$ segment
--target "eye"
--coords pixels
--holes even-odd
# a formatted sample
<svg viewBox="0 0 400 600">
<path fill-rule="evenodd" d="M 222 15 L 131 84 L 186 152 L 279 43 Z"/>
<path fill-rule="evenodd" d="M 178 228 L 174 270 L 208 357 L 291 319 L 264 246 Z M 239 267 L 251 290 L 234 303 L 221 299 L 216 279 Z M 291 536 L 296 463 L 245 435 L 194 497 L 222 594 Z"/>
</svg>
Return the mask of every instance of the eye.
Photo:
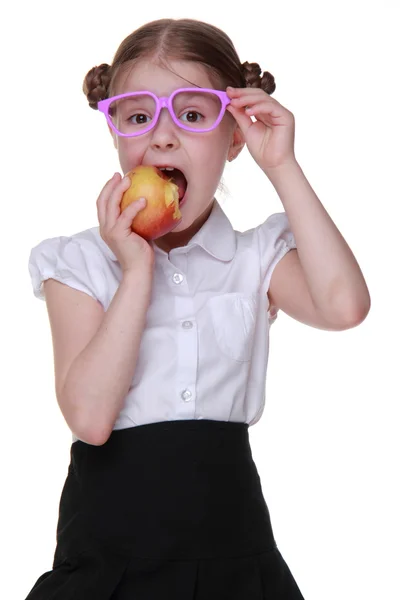
<svg viewBox="0 0 400 600">
<path fill-rule="evenodd" d="M 128 118 L 128 121 L 134 124 L 142 125 L 143 124 L 147 124 L 150 120 L 151 122 L 151 117 L 142 113 L 137 113 Z"/>
<path fill-rule="evenodd" d="M 197 123 L 205 117 L 200 113 L 196 111 L 191 110 L 186 112 L 182 114 L 180 118 L 185 121 L 185 120 L 190 123 Z M 187 118 L 185 119 L 184 117 L 186 114 Z"/>
</svg>

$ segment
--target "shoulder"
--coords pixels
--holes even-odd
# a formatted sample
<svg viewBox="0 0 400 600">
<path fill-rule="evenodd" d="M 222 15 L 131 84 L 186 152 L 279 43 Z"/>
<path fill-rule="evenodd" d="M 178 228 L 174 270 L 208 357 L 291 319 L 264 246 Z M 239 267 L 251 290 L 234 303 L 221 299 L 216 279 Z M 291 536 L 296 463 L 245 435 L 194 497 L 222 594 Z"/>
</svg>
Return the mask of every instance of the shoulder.
<svg viewBox="0 0 400 600">
<path fill-rule="evenodd" d="M 266 299 L 268 315 L 271 323 L 276 320 L 278 309 L 275 303 L 271 302 L 268 293 L 270 286 L 272 276 L 277 266 L 286 255 L 291 254 L 290 251 L 296 249 L 296 242 L 293 233 L 290 228 L 289 222 L 286 213 L 282 211 L 270 215 L 261 223 L 255 227 L 242 232 L 235 232 L 237 236 L 238 247 L 251 249 L 251 257 L 257 262 L 259 294 Z M 250 267 L 247 259 L 246 266 Z M 283 270 L 287 273 L 288 267 Z"/>
<path fill-rule="evenodd" d="M 98 234 L 98 228 L 94 227 L 69 235 L 62 235 L 45 239 L 41 241 L 32 248 L 29 256 L 28 267 L 32 283 L 34 295 L 40 299 L 44 299 L 43 282 L 48 279 L 54 279 L 89 294 L 98 300 L 104 305 L 107 300 L 107 266 L 111 263 L 112 259 L 107 252 L 108 247 Z"/>
<path fill-rule="evenodd" d="M 101 237 L 97 226 L 68 235 L 60 235 L 44 239 L 31 248 L 30 255 L 30 261 L 41 255 L 48 255 L 46 256 L 66 254 L 78 256 L 89 256 L 93 258 L 103 258 L 107 260 L 115 260 L 115 256 L 111 250 Z"/>
<path fill-rule="evenodd" d="M 242 240 L 252 245 L 259 250 L 263 252 L 269 249 L 273 250 L 274 246 L 281 241 L 286 243 L 292 247 L 295 247 L 294 237 L 290 227 L 286 212 L 278 212 L 270 215 L 260 224 L 244 231 L 240 231 L 234 230 L 237 239 Z"/>
<path fill-rule="evenodd" d="M 99 230 L 99 226 L 96 226 L 76 234 L 74 235 L 79 239 L 87 240 L 91 243 L 94 244 L 98 251 L 108 260 L 113 262 L 117 262 L 117 258 L 110 248 L 102 238 Z"/>
<path fill-rule="evenodd" d="M 270 215 L 260 224 L 253 228 L 237 234 L 238 243 L 244 246 L 250 246 L 258 257 L 260 269 L 261 281 L 264 293 L 267 292 L 272 272 L 279 261 L 291 250 L 296 248 L 296 242 L 293 233 L 290 228 L 288 218 L 285 212 L 278 212 Z"/>
</svg>

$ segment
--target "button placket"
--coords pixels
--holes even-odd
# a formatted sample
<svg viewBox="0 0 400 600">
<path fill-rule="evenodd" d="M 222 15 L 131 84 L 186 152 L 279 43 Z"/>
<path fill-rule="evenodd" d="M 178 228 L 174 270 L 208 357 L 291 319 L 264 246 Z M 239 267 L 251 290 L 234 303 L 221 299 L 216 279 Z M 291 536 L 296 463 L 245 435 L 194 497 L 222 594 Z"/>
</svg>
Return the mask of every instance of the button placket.
<svg viewBox="0 0 400 600">
<path fill-rule="evenodd" d="M 191 393 L 190 389 L 187 388 L 181 392 L 181 397 L 183 401 L 187 403 L 191 401 L 193 396 L 192 391 Z M 181 323 L 183 329 L 188 331 L 189 330 L 193 328 L 193 322 L 189 320 L 186 320 Z"/>
<path fill-rule="evenodd" d="M 197 331 L 195 319 L 190 317 L 195 314 L 194 300 L 189 291 L 188 286 L 188 282 L 186 276 L 177 270 L 170 275 L 170 281 L 181 289 L 175 291 L 175 316 L 178 321 L 177 338 L 176 385 L 177 403 L 177 418 L 182 418 L 191 419 L 195 418 L 196 391 L 196 387 L 198 356 L 198 350 Z M 177 269 L 177 265 L 173 268 Z"/>
<path fill-rule="evenodd" d="M 187 281 L 184 277 L 182 282 L 178 272 L 173 275 L 173 281 L 180 282 L 182 288 L 175 294 L 175 314 L 179 322 L 177 324 L 177 350 L 176 373 L 177 418 L 195 419 L 196 391 L 196 387 L 198 356 L 198 346 L 196 322 L 192 316 L 195 312 L 194 301 L 187 289 Z"/>
</svg>

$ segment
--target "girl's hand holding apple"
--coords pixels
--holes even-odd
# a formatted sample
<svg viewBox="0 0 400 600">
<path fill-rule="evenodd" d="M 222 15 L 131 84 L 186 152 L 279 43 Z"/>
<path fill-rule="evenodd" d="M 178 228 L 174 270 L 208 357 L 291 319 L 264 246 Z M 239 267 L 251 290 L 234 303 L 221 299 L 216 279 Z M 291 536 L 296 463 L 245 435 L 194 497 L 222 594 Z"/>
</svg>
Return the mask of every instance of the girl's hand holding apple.
<svg viewBox="0 0 400 600">
<path fill-rule="evenodd" d="M 131 183 L 129 177 L 122 179 L 120 174 L 116 173 L 106 184 L 102 190 L 97 200 L 97 210 L 100 234 L 102 238 L 116 256 L 122 268 L 123 272 L 131 270 L 144 265 L 151 268 L 154 263 L 154 251 L 150 244 L 142 237 L 132 230 L 132 222 L 138 213 L 145 208 L 147 201 L 144 197 L 130 203 L 125 209 L 121 210 L 121 199 L 123 195 L 129 188 Z"/>
</svg>

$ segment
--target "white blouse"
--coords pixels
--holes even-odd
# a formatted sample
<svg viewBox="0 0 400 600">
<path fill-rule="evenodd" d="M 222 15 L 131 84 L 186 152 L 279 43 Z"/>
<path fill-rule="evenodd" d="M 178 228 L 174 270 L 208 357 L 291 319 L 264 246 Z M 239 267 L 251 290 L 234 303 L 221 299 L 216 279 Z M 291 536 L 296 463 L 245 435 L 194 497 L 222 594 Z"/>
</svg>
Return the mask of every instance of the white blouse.
<svg viewBox="0 0 400 600">
<path fill-rule="evenodd" d="M 252 426 L 260 419 L 264 408 L 270 325 L 277 319 L 269 310 L 267 293 L 274 267 L 287 252 L 297 246 L 285 212 L 272 214 L 260 225 L 243 233 L 235 230 L 216 199 L 210 216 L 186 246 L 172 249 L 168 254 L 153 243 L 155 258 L 152 293 L 135 372 L 122 409 L 114 425 L 115 430 L 166 420 L 199 419 L 245 422 Z M 45 239 L 32 249 L 29 258 L 29 271 L 35 296 L 44 300 L 42 281 L 52 278 L 88 294 L 100 302 L 106 312 L 121 280 L 122 271 L 115 255 L 101 237 L 97 226 L 70 236 L 62 236 Z M 73 433 L 73 442 L 78 439 Z"/>
</svg>

